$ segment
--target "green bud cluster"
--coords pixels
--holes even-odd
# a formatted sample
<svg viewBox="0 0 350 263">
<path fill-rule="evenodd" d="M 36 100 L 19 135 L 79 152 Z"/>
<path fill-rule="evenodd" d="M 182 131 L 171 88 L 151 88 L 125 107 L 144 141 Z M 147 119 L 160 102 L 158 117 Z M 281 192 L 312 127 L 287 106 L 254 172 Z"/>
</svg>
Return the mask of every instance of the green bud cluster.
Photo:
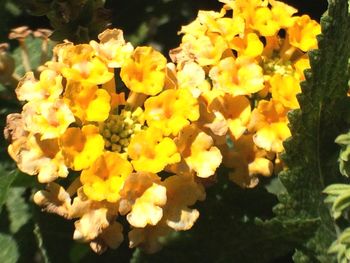
<svg viewBox="0 0 350 263">
<path fill-rule="evenodd" d="M 142 110 L 137 110 L 133 112 L 123 109 L 120 114 L 115 115 L 111 115 L 100 127 L 100 134 L 104 137 L 105 143 L 105 148 L 110 151 L 122 153 L 126 151 L 131 139 L 136 132 L 142 130 L 144 126 L 141 120 Z"/>
<path fill-rule="evenodd" d="M 291 75 L 293 72 L 294 71 L 290 62 L 291 61 L 284 61 L 279 58 L 274 58 L 267 60 L 263 65 L 264 74 L 269 75 L 277 73 L 281 75 Z"/>
</svg>

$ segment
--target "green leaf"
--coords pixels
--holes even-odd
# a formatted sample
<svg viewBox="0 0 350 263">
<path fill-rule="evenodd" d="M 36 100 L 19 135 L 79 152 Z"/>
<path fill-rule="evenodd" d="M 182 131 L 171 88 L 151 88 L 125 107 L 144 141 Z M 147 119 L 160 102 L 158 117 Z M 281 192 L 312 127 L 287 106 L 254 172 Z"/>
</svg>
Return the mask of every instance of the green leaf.
<svg viewBox="0 0 350 263">
<path fill-rule="evenodd" d="M 298 97 L 300 109 L 290 113 L 289 118 L 292 137 L 284 143 L 286 152 L 283 158 L 289 169 L 280 174 L 281 181 L 287 190 L 287 194 L 279 195 L 280 203 L 275 210 L 278 218 L 288 220 L 295 218 L 303 218 L 311 220 L 320 219 L 320 223 L 312 238 L 304 242 L 303 249 L 298 250 L 294 257 L 295 262 L 333 262 L 334 258 L 327 254 L 328 248 L 336 236 L 334 222 L 330 215 L 328 208 L 323 199 L 322 191 L 329 184 L 342 181 L 336 159 L 339 151 L 338 147 L 334 142 L 336 137 L 344 131 L 344 120 L 350 109 L 350 101 L 346 95 L 348 90 L 350 45 L 346 44 L 350 42 L 350 19 L 348 2 L 343 0 L 330 0 L 328 12 L 321 18 L 322 34 L 318 37 L 319 43 L 319 50 L 315 50 L 309 53 L 311 69 L 305 72 L 306 81 L 302 83 L 302 93 Z"/>
<path fill-rule="evenodd" d="M 23 76 L 26 72 L 23 62 L 25 54 L 27 54 L 29 61 L 30 70 L 33 71 L 35 70 L 42 64 L 47 61 L 42 61 L 43 59 L 42 46 L 43 40 L 39 38 L 31 37 L 33 36 L 28 36 L 25 40 L 25 50 L 24 48 L 20 46 L 14 50 L 13 55 L 16 64 L 15 73 L 19 75 L 19 76 Z M 49 46 L 48 47 L 49 53 L 47 56 L 46 60 L 50 59 L 52 55 L 52 48 L 53 42 L 49 42 Z"/>
<path fill-rule="evenodd" d="M 2 233 L 0 233 L 0 262 L 5 263 L 15 263 L 17 262 L 19 258 L 19 254 L 15 240 L 10 236 Z"/>
<path fill-rule="evenodd" d="M 25 188 L 21 188 L 17 187 L 15 188 L 11 188 L 9 191 L 9 196 L 6 202 L 6 207 L 9 215 L 10 223 L 10 229 L 11 233 L 17 233 L 31 218 L 31 214 L 29 205 L 25 199 L 23 195 L 25 194 Z"/>
<path fill-rule="evenodd" d="M 350 192 L 350 185 L 346 184 L 334 184 L 327 186 L 323 191 L 324 193 L 330 195 L 339 195 L 343 193 L 344 192 Z"/>
<path fill-rule="evenodd" d="M 6 171 L 4 167 L 1 164 L 0 166 L 0 213 L 2 208 L 2 207 L 4 204 L 6 202 L 9 190 L 12 183 L 15 179 L 17 175 L 17 173 L 15 172 L 10 172 Z"/>
</svg>

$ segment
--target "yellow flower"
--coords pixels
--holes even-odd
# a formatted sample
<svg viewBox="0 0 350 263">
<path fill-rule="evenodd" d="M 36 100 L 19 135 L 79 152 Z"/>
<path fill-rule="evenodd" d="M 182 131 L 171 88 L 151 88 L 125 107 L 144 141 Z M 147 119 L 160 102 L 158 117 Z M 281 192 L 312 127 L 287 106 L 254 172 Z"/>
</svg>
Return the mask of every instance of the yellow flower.
<svg viewBox="0 0 350 263">
<path fill-rule="evenodd" d="M 88 169 L 82 171 L 80 178 L 81 182 L 83 186 L 84 193 L 90 198 L 88 199 L 99 201 L 106 200 L 109 202 L 117 202 L 120 198 L 119 192 L 122 188 L 125 180 L 131 173 L 133 169 L 130 163 L 126 160 L 122 158 L 120 154 L 108 151 L 103 153 Z"/>
<path fill-rule="evenodd" d="M 238 96 L 234 97 L 228 94 L 227 94 L 213 100 L 209 105 L 209 110 L 214 113 L 215 118 L 210 121 L 212 122 L 204 125 L 210 128 L 214 134 L 221 136 L 226 134 L 228 128 L 233 138 L 237 139 L 246 131 L 248 123 L 250 118 L 251 112 L 250 103 L 248 99 L 244 96 Z"/>
<path fill-rule="evenodd" d="M 130 42 L 126 43 L 123 36 L 123 31 L 118 29 L 106 29 L 105 31 L 98 35 L 98 39 L 100 40 L 100 44 L 95 41 L 90 41 L 90 45 L 92 46 L 99 57 L 107 63 L 108 67 L 116 68 L 120 68 L 124 63 L 131 55 L 133 51 L 133 47 Z"/>
<path fill-rule="evenodd" d="M 295 61 L 294 65 L 293 65 L 295 69 L 295 73 L 300 80 L 300 82 L 304 80 L 305 80 L 304 72 L 305 70 L 311 68 L 309 59 L 307 55 L 304 55 L 296 61 Z"/>
<path fill-rule="evenodd" d="M 271 90 L 272 98 L 276 101 L 280 102 L 283 106 L 287 108 L 294 109 L 299 108 L 299 104 L 296 95 L 301 92 L 300 83 L 299 85 L 300 79 L 296 78 L 291 75 L 284 75 L 276 74 L 272 76 L 272 77 L 269 81 L 269 82 L 271 86 Z"/>
<path fill-rule="evenodd" d="M 228 47 L 228 46 L 224 38 L 220 34 L 216 33 L 210 33 L 210 32 L 205 35 L 201 35 L 197 37 L 191 34 L 187 34 L 183 36 L 182 41 L 181 47 L 188 50 L 189 53 L 193 55 L 197 63 L 201 66 L 216 65 L 214 64 L 218 63 L 224 52 Z"/>
<path fill-rule="evenodd" d="M 193 124 L 188 126 L 182 131 L 177 139 L 177 145 L 180 152 L 186 164 L 182 163 L 175 167 L 175 172 L 181 173 L 196 172 L 197 176 L 202 178 L 206 178 L 212 176 L 221 163 L 222 159 L 222 156 L 219 149 L 215 145 L 212 137 L 208 135 Z"/>
<path fill-rule="evenodd" d="M 41 140 L 38 135 L 34 135 L 25 131 L 24 123 L 21 114 L 10 114 L 7 118 L 7 125 L 5 131 L 6 136 L 11 142 L 8 148 L 8 152 L 12 159 L 16 161 L 18 167 L 21 171 L 30 175 L 38 175 L 39 182 L 44 183 L 50 182 L 59 177 L 66 177 L 68 174 L 68 170 L 65 164 L 57 139 Z"/>
<path fill-rule="evenodd" d="M 229 173 L 229 178 L 235 183 L 244 188 L 251 188 L 256 186 L 259 181 L 257 177 L 258 175 L 269 176 L 272 174 L 273 169 L 273 165 L 271 161 L 266 158 L 266 153 L 264 150 L 260 149 L 253 143 L 253 135 L 249 134 L 241 136 L 238 140 L 233 140 L 233 148 L 223 147 L 222 151 L 223 157 L 223 164 L 227 167 L 232 168 L 233 171 Z"/>
<path fill-rule="evenodd" d="M 271 36 L 276 35 L 281 28 L 285 28 L 289 27 L 293 24 L 293 20 L 292 15 L 297 12 L 297 10 L 283 3 L 278 1 L 270 0 L 271 8 L 267 7 L 261 7 L 256 9 L 253 16 L 250 19 L 250 26 L 254 29 L 258 30 L 262 36 Z"/>
<path fill-rule="evenodd" d="M 108 92 L 104 89 L 99 88 L 95 85 L 85 84 L 73 81 L 68 81 L 64 94 L 64 98 L 67 103 L 75 116 L 79 118 L 82 122 L 89 121 L 93 121 L 100 122 L 104 121 L 108 118 L 109 114 L 111 108 L 110 103 L 111 98 Z"/>
<path fill-rule="evenodd" d="M 149 95 L 155 95 L 162 91 L 164 84 L 165 80 L 166 58 L 162 54 L 150 47 L 137 47 L 130 58 L 126 60 L 121 69 L 120 75 L 123 81 L 127 87 L 131 90 L 135 92 L 143 93 Z"/>
<path fill-rule="evenodd" d="M 156 225 L 161 219 L 163 215 L 163 211 L 161 207 L 166 204 L 167 197 L 166 196 L 166 188 L 161 185 L 153 183 L 149 188 L 145 190 L 143 194 L 138 198 L 136 199 L 134 204 L 133 204 L 131 212 L 127 215 L 127 219 L 130 224 L 135 227 L 144 227 L 148 224 L 152 225 Z"/>
<path fill-rule="evenodd" d="M 132 137 L 129 145 L 127 151 L 129 156 L 132 160 L 131 162 L 133 166 L 136 171 L 142 171 L 156 173 L 161 171 L 169 164 L 176 163 L 180 161 L 180 155 L 177 151 L 176 145 L 172 139 L 167 137 L 163 137 L 161 130 L 150 126 L 147 130 L 144 130 L 137 133 Z"/>
<path fill-rule="evenodd" d="M 62 77 L 55 71 L 49 69 L 45 69 L 45 70 L 41 72 L 39 82 L 35 78 L 33 72 L 29 72 L 25 74 L 23 78 L 20 80 L 16 89 L 17 98 L 20 100 L 32 101 L 37 100 L 54 100 L 58 99 L 61 94 L 63 90 L 62 81 Z"/>
<path fill-rule="evenodd" d="M 60 98 L 52 102 L 44 100 L 42 101 L 35 101 L 29 102 L 24 105 L 22 113 L 27 130 L 32 132 L 41 134 L 41 139 L 47 139 L 58 138 L 65 132 L 69 125 L 75 121 L 74 117 L 68 106 Z"/>
<path fill-rule="evenodd" d="M 180 89 L 185 89 L 189 90 L 192 94 L 194 98 L 198 98 L 202 93 L 207 91 L 210 90 L 210 86 L 209 82 L 205 79 L 205 72 L 201 66 L 194 62 L 189 62 L 184 64 L 183 68 L 181 70 L 177 71 L 177 76 L 176 74 L 178 87 Z"/>
<path fill-rule="evenodd" d="M 236 36 L 244 33 L 245 24 L 243 18 L 238 16 L 231 18 L 225 17 L 217 19 L 218 32 L 222 35 L 229 45 L 230 49 L 231 48 L 230 43 L 233 39 Z"/>
<path fill-rule="evenodd" d="M 205 194 L 204 187 L 194 181 L 193 177 L 189 176 L 183 176 L 175 175 L 167 178 L 162 185 L 166 187 L 167 195 L 167 202 L 163 209 L 163 216 L 160 222 L 154 226 L 148 225 L 144 228 L 133 228 L 128 234 L 130 242 L 129 245 L 131 248 L 136 247 L 140 247 L 148 253 L 153 253 L 161 249 L 162 245 L 160 238 L 164 237 L 174 230 L 179 231 L 188 230 L 192 227 L 199 216 L 199 210 L 190 208 L 199 200 L 202 201 L 205 199 Z"/>
<path fill-rule="evenodd" d="M 300 17 L 295 17 L 295 22 L 293 26 L 289 28 L 287 32 L 288 34 L 290 44 L 300 49 L 305 52 L 311 49 L 317 48 L 317 41 L 316 36 L 321 33 L 321 28 L 319 24 L 315 21 L 311 19 L 308 15 L 304 15 Z"/>
<path fill-rule="evenodd" d="M 213 82 L 213 88 L 221 90 L 230 94 L 234 96 L 241 95 L 249 95 L 256 92 L 261 91 L 264 87 L 264 80 L 262 72 L 262 68 L 249 58 L 243 57 L 238 57 L 236 60 L 232 57 L 228 57 L 221 60 L 217 66 L 215 66 L 210 70 L 209 75 Z"/>
<path fill-rule="evenodd" d="M 173 175 L 164 180 L 163 184 L 166 188 L 167 194 L 167 202 L 163 210 L 163 217 L 167 225 L 176 231 L 187 230 L 191 228 L 199 216 L 198 210 L 190 208 L 192 206 L 198 201 L 203 201 L 205 198 L 205 194 L 204 187 L 200 184 L 195 182 L 194 178 L 190 176 Z"/>
<path fill-rule="evenodd" d="M 279 50 L 281 47 L 282 42 L 281 38 L 277 35 L 273 35 L 275 36 L 271 36 L 265 37 L 266 43 L 264 46 L 264 50 L 262 54 L 265 59 L 268 58 L 272 58 L 274 57 L 276 53 L 275 52 Z"/>
<path fill-rule="evenodd" d="M 166 136 L 171 134 L 175 136 L 178 134 L 181 129 L 190 124 L 190 121 L 196 121 L 199 117 L 199 109 L 198 102 L 187 89 L 180 89 L 176 90 L 166 90 L 157 96 L 151 97 L 146 100 L 144 104 L 145 108 L 144 116 L 147 123 L 150 126 L 156 127 L 162 131 Z"/>
<path fill-rule="evenodd" d="M 253 15 L 256 8 L 261 7 L 265 7 L 269 4 L 267 0 L 220 0 L 218 1 L 226 4 L 224 8 L 233 10 L 233 16 L 241 16 L 248 21 L 250 17 L 251 19 Z"/>
<path fill-rule="evenodd" d="M 273 0 L 250 0 L 248 1 L 244 0 L 240 0 L 232 1 L 220 0 L 227 4 L 225 8 L 233 9 L 234 17 L 242 17 L 245 19 L 247 28 L 250 28 L 258 31 L 261 35 L 266 37 L 276 35 L 279 29 L 291 26 L 293 22 L 292 15 L 298 11 L 296 9 L 281 2 Z"/>
<path fill-rule="evenodd" d="M 128 214 L 131 210 L 133 205 L 138 198 L 142 196 L 144 192 L 154 184 L 161 185 L 161 179 L 158 175 L 154 173 L 144 172 L 137 172 L 129 175 L 125 182 L 123 187 L 120 192 L 121 198 L 119 204 L 119 212 L 122 216 Z"/>
<path fill-rule="evenodd" d="M 177 66 L 176 67 L 181 69 L 182 68 L 183 68 L 186 63 L 195 62 L 195 55 L 191 53 L 190 47 L 190 43 L 182 43 L 180 47 L 175 48 L 169 51 L 169 55 L 172 61 L 172 62 L 176 63 Z"/>
<path fill-rule="evenodd" d="M 98 57 L 96 55 L 93 49 L 90 45 L 86 44 L 82 44 L 78 45 L 70 45 L 62 46 L 58 53 L 59 59 L 63 64 L 61 70 L 62 75 L 69 80 L 91 83 L 89 84 L 94 85 L 102 84 L 107 82 L 113 78 L 113 73 L 108 71 L 107 65 Z"/>
<path fill-rule="evenodd" d="M 272 8 L 271 10 L 273 19 L 278 23 L 280 27 L 285 28 L 287 28 L 293 25 L 294 21 L 292 15 L 296 13 L 298 10 L 282 2 L 274 0 L 269 0 L 270 5 L 271 3 Z"/>
<path fill-rule="evenodd" d="M 244 36 L 244 38 L 238 37 L 233 38 L 231 42 L 230 43 L 230 47 L 238 52 L 238 56 L 240 56 L 255 57 L 261 55 L 262 52 L 264 47 L 257 34 L 253 33 L 249 33 Z"/>
<path fill-rule="evenodd" d="M 253 137 L 254 142 L 257 146 L 262 148 L 268 151 L 278 152 L 282 152 L 284 148 L 282 142 L 286 139 L 291 135 L 288 125 L 287 113 L 290 109 L 285 108 L 281 103 L 274 100 L 267 101 L 262 99 L 258 104 L 257 108 L 253 110 L 250 123 L 248 127 L 250 131 L 256 132 Z"/>
<path fill-rule="evenodd" d="M 230 42 L 236 35 L 244 33 L 244 27 L 245 27 L 243 18 L 238 16 L 233 18 L 223 17 L 226 13 L 226 9 L 221 9 L 221 12 L 207 11 L 200 10 L 197 17 L 195 21 L 191 23 L 187 26 L 183 26 L 180 33 L 189 34 L 198 37 L 205 35 L 207 32 L 220 34 L 227 42 Z"/>
<path fill-rule="evenodd" d="M 66 164 L 71 168 L 78 171 L 90 167 L 93 162 L 103 153 L 104 147 L 104 142 L 103 138 L 99 133 L 99 128 L 93 125 L 87 125 L 82 127 L 82 129 L 74 127 L 66 129 L 67 130 L 60 139 L 60 143 L 62 148 L 65 159 Z"/>
<path fill-rule="evenodd" d="M 109 222 L 107 218 L 108 209 L 105 207 L 98 207 L 100 208 L 92 209 L 86 213 L 84 213 L 82 217 L 77 221 L 75 223 L 75 230 L 73 235 L 73 239 L 75 240 L 79 240 L 87 242 L 92 240 L 96 238 L 100 234 L 102 233 L 103 229 L 107 228 L 109 226 Z"/>
</svg>

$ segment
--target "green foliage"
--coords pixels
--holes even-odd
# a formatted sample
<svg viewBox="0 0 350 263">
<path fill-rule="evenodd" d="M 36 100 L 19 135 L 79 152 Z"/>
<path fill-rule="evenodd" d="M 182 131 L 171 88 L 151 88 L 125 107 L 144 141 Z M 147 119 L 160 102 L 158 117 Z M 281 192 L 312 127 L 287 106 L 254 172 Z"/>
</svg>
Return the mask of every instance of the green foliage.
<svg viewBox="0 0 350 263">
<path fill-rule="evenodd" d="M 334 141 L 336 137 L 344 128 L 344 120 L 350 106 L 347 95 L 349 75 L 348 62 L 350 55 L 350 46 L 346 44 L 350 41 L 350 37 L 348 33 L 350 29 L 350 18 L 348 1 L 334 0 L 329 2 L 328 12 L 321 20 L 322 34 L 319 38 L 319 49 L 309 53 L 311 69 L 305 72 L 306 80 L 302 85 L 302 93 L 298 98 L 300 105 L 300 110 L 295 110 L 289 115 L 292 137 L 285 142 L 286 153 L 283 158 L 289 168 L 280 174 L 280 178 L 288 193 L 279 195 L 280 203 L 275 209 L 278 218 L 285 220 L 295 219 L 304 220 L 319 220 L 319 224 L 313 236 L 303 242 L 303 247 L 296 252 L 293 258 L 295 262 L 333 262 L 334 258 L 327 253 L 328 247 L 335 238 L 336 232 L 335 226 L 327 207 L 323 200 L 322 191 L 327 185 L 341 180 L 336 160 L 338 153 L 338 149 Z"/>
<path fill-rule="evenodd" d="M 326 199 L 325 198 L 325 203 L 332 204 L 332 205 L 331 211 L 333 218 L 338 219 L 350 206 L 350 185 L 344 184 L 332 184 L 327 187 L 326 188 L 323 192 L 328 195 Z"/>
<path fill-rule="evenodd" d="M 87 42 L 91 39 L 97 38 L 98 33 L 103 31 L 107 27 L 109 18 L 110 16 L 108 10 L 104 9 L 104 0 L 80 0 L 76 1 L 48 0 L 43 1 L 41 0 L 26 0 L 21 3 L 25 9 L 29 11 L 32 15 L 41 16 L 47 16 L 54 31 L 50 39 L 57 41 L 62 41 L 66 38 L 75 43 L 80 43 Z"/>
<path fill-rule="evenodd" d="M 335 141 L 335 142 L 341 146 L 341 148 L 338 160 L 339 162 L 339 168 L 342 175 L 349 177 L 350 173 L 350 164 L 349 160 L 350 154 L 350 133 L 345 133 L 347 134 L 342 134 L 337 137 Z"/>
<path fill-rule="evenodd" d="M 337 254 L 337 261 L 340 263 L 345 263 L 349 262 L 350 258 L 350 228 L 347 228 L 339 235 L 336 241 L 335 240 L 327 252 Z"/>
<path fill-rule="evenodd" d="M 46 62 L 52 55 L 53 42 L 51 41 L 48 42 L 48 54 L 43 53 L 43 40 L 38 38 L 34 38 L 33 36 L 28 36 L 25 40 L 25 52 L 28 54 L 30 70 L 35 71 L 38 67 Z M 12 55 L 15 60 L 15 66 L 16 64 L 15 73 L 19 76 L 23 76 L 26 72 L 25 66 L 23 62 L 25 60 L 23 52 L 24 52 L 23 47 L 18 47 L 13 51 Z"/>
<path fill-rule="evenodd" d="M 19 252 L 17 248 L 17 245 L 14 239 L 9 235 L 4 234 L 0 233 L 0 242 L 1 246 L 0 255 L 0 261 L 4 263 L 16 263 L 19 258 Z"/>
<path fill-rule="evenodd" d="M 16 172 L 7 172 L 3 166 L 0 166 L 0 208 L 0 213 L 2 208 L 2 207 L 5 203 L 7 199 L 8 194 L 10 190 L 10 187 L 13 181 L 15 180 L 16 176 Z"/>
</svg>

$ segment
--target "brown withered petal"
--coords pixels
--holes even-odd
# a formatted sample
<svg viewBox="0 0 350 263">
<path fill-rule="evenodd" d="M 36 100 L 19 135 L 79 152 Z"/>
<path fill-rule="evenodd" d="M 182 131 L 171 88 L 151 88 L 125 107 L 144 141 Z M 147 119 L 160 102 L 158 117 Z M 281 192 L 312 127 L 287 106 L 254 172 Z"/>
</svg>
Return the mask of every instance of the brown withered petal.
<svg viewBox="0 0 350 263">
<path fill-rule="evenodd" d="M 38 28 L 40 29 L 36 29 L 33 33 L 34 37 L 46 39 L 48 39 L 52 33 L 52 30 L 47 29 L 43 28 Z"/>
<path fill-rule="evenodd" d="M 31 31 L 27 26 L 23 26 L 19 27 L 12 29 L 8 37 L 10 39 L 15 39 L 22 40 L 24 39 L 32 33 L 32 29 Z"/>
<path fill-rule="evenodd" d="M 7 43 L 0 43 L 0 53 L 3 52 L 7 52 L 9 49 L 9 44 Z"/>
<path fill-rule="evenodd" d="M 68 193 L 64 189 L 64 188 L 59 185 L 55 183 L 49 183 L 46 190 L 41 190 L 36 193 L 33 198 L 35 203 L 43 208 L 43 210 L 52 213 L 59 215 L 68 219 L 70 219 L 69 213 L 71 206 L 71 199 Z"/>
<path fill-rule="evenodd" d="M 6 121 L 6 125 L 4 131 L 4 135 L 5 139 L 11 143 L 16 140 L 22 137 L 27 133 L 24 129 L 24 122 L 22 118 L 22 115 L 18 113 L 8 114 Z"/>
</svg>

